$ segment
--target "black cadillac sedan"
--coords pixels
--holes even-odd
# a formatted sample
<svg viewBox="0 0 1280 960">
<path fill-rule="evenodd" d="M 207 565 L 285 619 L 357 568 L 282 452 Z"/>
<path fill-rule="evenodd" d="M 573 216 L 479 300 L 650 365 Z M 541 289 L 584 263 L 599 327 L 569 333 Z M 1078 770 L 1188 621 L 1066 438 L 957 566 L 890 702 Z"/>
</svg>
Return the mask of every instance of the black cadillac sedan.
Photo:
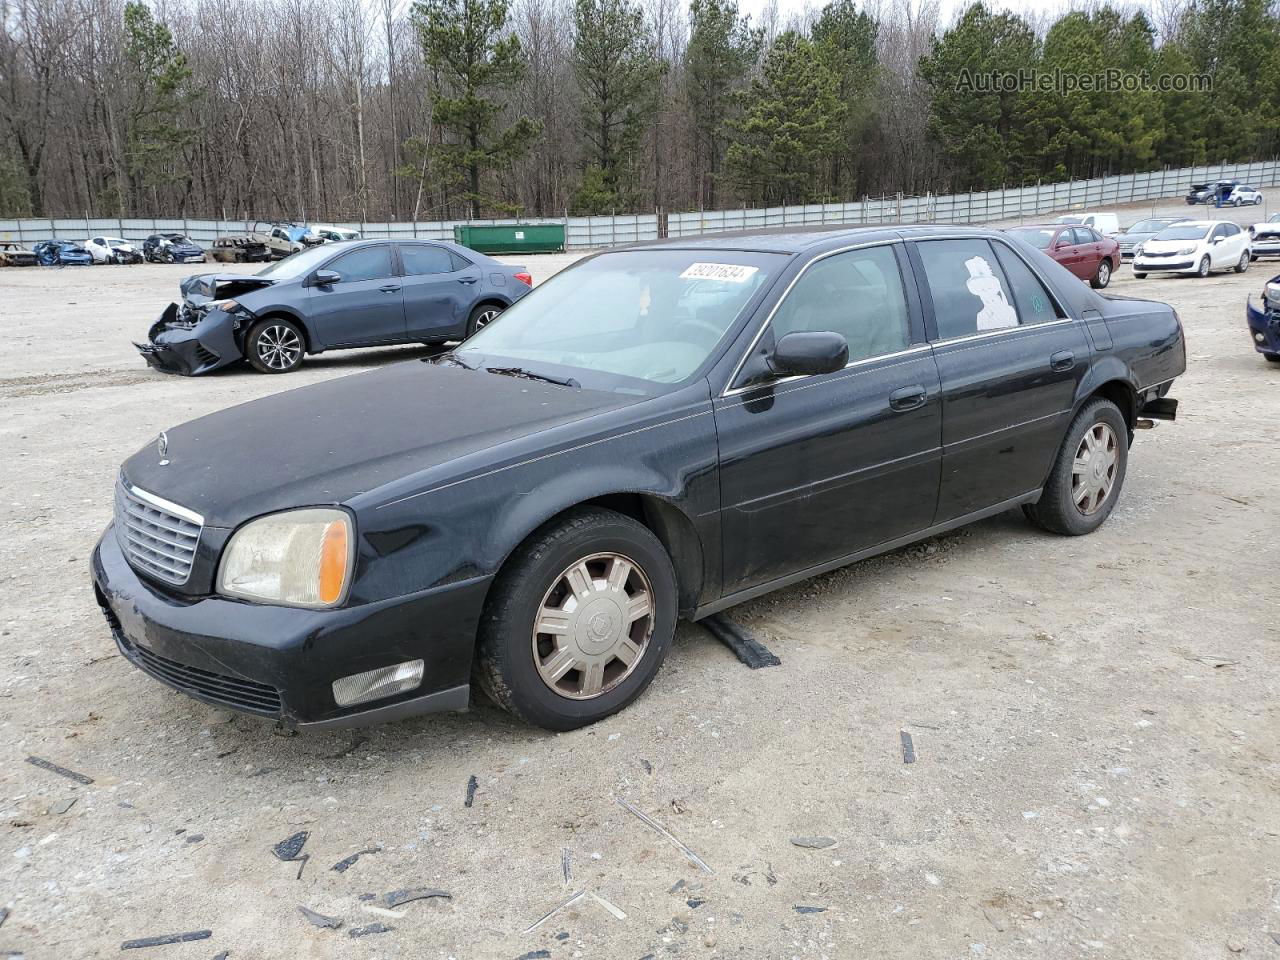
<svg viewBox="0 0 1280 960">
<path fill-rule="evenodd" d="M 124 463 L 115 490 L 115 516 L 91 558 L 96 593 L 121 652 L 144 672 L 198 699 L 308 728 L 349 726 L 468 706 L 473 676 L 499 705 L 535 724 L 563 731 L 621 710 L 649 685 L 668 651 L 678 617 L 698 618 L 843 565 L 1020 505 L 1034 524 L 1063 535 L 1089 534 L 1107 519 L 1121 493 L 1133 432 L 1144 417 L 1174 418 L 1170 384 L 1186 367 L 1181 323 L 1167 304 L 1100 296 L 1032 247 L 995 231 L 921 227 L 707 237 L 604 251 L 553 277 L 450 353 L 278 394 L 172 428 Z"/>
</svg>

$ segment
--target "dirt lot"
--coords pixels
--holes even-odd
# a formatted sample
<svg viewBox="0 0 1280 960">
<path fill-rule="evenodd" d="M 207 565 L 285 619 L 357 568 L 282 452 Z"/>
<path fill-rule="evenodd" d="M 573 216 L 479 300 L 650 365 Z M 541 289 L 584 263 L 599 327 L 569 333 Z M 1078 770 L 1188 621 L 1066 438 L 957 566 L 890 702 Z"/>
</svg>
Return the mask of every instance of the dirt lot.
<svg viewBox="0 0 1280 960">
<path fill-rule="evenodd" d="M 1244 299 L 1280 268 L 1257 263 L 1245 276 L 1135 281 L 1124 267 L 1112 292 L 1164 299 L 1178 307 L 1188 334 L 1190 370 L 1175 386 L 1181 419 L 1138 435 L 1121 503 L 1095 536 L 1070 540 L 1034 531 L 1017 512 L 758 600 L 733 612 L 782 658 L 782 667 L 749 672 L 697 625 L 681 625 L 672 655 L 648 693 L 620 716 L 580 732 L 554 736 L 514 723 L 491 707 L 361 731 L 281 737 L 264 723 L 212 710 L 157 684 L 119 658 L 91 593 L 87 556 L 108 518 L 117 464 L 167 426 L 251 398 L 421 354 L 412 348 L 321 357 L 284 379 L 236 369 L 198 380 L 150 373 L 132 350 L 188 269 L 150 266 L 0 272 L 2 497 L 0 521 L 0 900 L 12 911 L 0 929 L 0 950 L 58 959 L 117 955 L 127 939 L 211 929 L 211 938 L 142 952 L 163 960 L 301 958 L 737 957 L 928 958 L 1099 956 L 1129 958 L 1280 957 L 1280 632 L 1274 585 L 1280 550 L 1271 500 L 1279 470 L 1280 369 L 1253 354 L 1244 329 Z M 424 885 L 452 894 L 387 910 L 362 896 Z M 297 831 L 309 831 L 305 869 L 275 859 L 270 848 Z M 707 872 L 621 805 L 632 802 L 705 860 Z M 94 779 L 89 786 L 24 761 L 36 755 Z M 298 914 L 299 904 L 343 920 L 341 929 L 319 929 Z M 540 279 L 572 257 L 530 261 Z M 918 760 L 904 765 L 900 731 L 910 733 Z M 834 837 L 825 849 L 793 845 L 797 837 Z M 587 896 L 528 929 L 579 890 Z M 343 873 L 331 865 L 374 847 Z M 470 776 L 479 782 L 472 807 L 463 800 Z"/>
</svg>

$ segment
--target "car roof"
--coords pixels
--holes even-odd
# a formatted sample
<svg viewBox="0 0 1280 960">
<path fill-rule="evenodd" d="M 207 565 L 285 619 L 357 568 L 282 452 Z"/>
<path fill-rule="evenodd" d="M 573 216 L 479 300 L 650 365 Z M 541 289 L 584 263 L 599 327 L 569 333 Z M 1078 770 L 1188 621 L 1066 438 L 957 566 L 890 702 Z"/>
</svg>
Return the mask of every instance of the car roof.
<svg viewBox="0 0 1280 960">
<path fill-rule="evenodd" d="M 1025 223 L 1003 228 L 1004 230 L 1027 229 L 1045 229 L 1060 230 L 1065 228 L 1078 227 L 1083 227 L 1088 229 L 1087 225 L 1076 223 L 1046 222 L 1048 223 Z"/>
<path fill-rule="evenodd" d="M 733 231 L 648 241 L 612 248 L 616 250 L 663 249 L 715 250 L 793 254 L 858 243 L 911 239 L 984 236 L 999 237 L 1003 231 L 996 228 L 981 226 L 888 223 L 871 226 L 828 225 Z"/>
</svg>

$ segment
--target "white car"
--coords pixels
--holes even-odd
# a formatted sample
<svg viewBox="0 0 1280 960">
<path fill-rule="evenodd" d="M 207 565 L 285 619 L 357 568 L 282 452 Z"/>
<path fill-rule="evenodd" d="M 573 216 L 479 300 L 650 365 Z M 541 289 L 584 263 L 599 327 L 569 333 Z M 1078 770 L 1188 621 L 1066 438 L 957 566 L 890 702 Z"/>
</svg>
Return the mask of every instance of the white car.
<svg viewBox="0 0 1280 960">
<path fill-rule="evenodd" d="M 1118 216 L 1113 213 L 1083 212 L 1078 214 L 1062 216 L 1057 218 L 1053 223 L 1087 226 L 1104 235 L 1110 237 L 1117 235 L 1120 231 Z"/>
<path fill-rule="evenodd" d="M 1251 239 L 1251 252 L 1254 259 L 1263 256 L 1280 256 L 1280 213 L 1276 213 L 1265 222 L 1255 224 L 1248 228 Z"/>
<path fill-rule="evenodd" d="M 360 232 L 356 230 L 329 225 L 313 225 L 310 230 L 327 242 L 337 242 L 353 240 L 358 240 L 362 238 Z"/>
<path fill-rule="evenodd" d="M 1242 185 L 1236 185 L 1232 190 L 1225 203 L 1235 206 L 1248 205 L 1255 205 L 1263 203 L 1263 195 L 1256 187 Z"/>
<path fill-rule="evenodd" d="M 89 239 L 84 242 L 85 249 L 90 253 L 95 264 L 114 263 L 127 263 L 142 262 L 142 256 L 135 246 L 121 238 L 100 236 Z"/>
<path fill-rule="evenodd" d="M 1168 227 L 1136 248 L 1133 263 L 1134 277 L 1143 278 L 1150 273 L 1160 272 L 1208 276 L 1212 271 L 1231 269 L 1238 273 L 1246 272 L 1251 259 L 1250 235 L 1234 223 L 1222 221 L 1187 221 Z"/>
</svg>

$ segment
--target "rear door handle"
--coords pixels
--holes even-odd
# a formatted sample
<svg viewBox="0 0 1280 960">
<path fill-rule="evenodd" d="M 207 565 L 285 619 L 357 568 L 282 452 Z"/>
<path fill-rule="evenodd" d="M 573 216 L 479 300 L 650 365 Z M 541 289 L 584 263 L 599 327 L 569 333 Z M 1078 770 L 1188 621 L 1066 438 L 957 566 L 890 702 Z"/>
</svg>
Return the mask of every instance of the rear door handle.
<svg viewBox="0 0 1280 960">
<path fill-rule="evenodd" d="M 402 288 L 396 284 L 387 284 L 380 287 L 380 291 L 386 293 L 397 292 Z"/>
<path fill-rule="evenodd" d="M 475 276 L 469 277 L 464 276 L 458 278 L 458 282 L 465 284 L 472 284 L 476 283 L 478 278 L 474 277 Z"/>
<path fill-rule="evenodd" d="M 921 385 L 911 385 L 892 392 L 889 396 L 889 405 L 891 410 L 898 412 L 906 412 L 923 406 L 927 398 L 927 393 L 925 387 Z"/>
<path fill-rule="evenodd" d="M 1075 357 L 1073 352 L 1069 351 L 1061 351 L 1053 354 L 1050 358 L 1051 369 L 1058 371 L 1064 371 L 1073 369 L 1075 365 Z"/>
</svg>

